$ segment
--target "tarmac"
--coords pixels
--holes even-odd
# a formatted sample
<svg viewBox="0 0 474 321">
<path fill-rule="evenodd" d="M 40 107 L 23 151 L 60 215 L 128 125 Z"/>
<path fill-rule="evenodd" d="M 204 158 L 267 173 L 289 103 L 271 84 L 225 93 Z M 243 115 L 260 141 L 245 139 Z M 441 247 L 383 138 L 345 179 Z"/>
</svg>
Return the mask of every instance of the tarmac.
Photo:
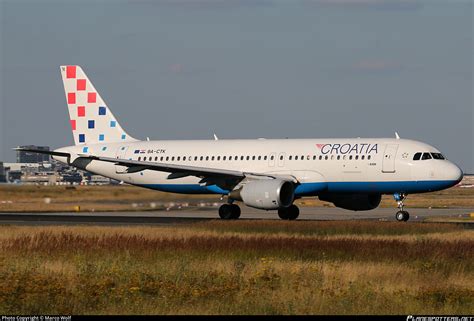
<svg viewBox="0 0 474 321">
<path fill-rule="evenodd" d="M 198 208 L 163 211 L 104 212 L 44 213 L 0 213 L 0 225 L 7 225 L 164 225 L 191 224 L 195 222 L 218 219 L 217 207 L 211 208 Z M 330 207 L 301 207 L 298 220 L 329 220 L 333 221 L 360 220 L 395 221 L 396 208 L 380 208 L 369 211 L 351 211 Z M 422 222 L 436 220 L 452 221 L 454 220 L 465 221 L 461 224 L 469 225 L 469 228 L 474 228 L 474 220 L 466 221 L 467 217 L 474 213 L 474 208 L 405 208 L 410 214 L 410 222 Z M 242 207 L 242 213 L 240 219 L 249 220 L 261 219 L 272 220 L 280 220 L 276 211 L 263 211 L 247 207 Z"/>
</svg>

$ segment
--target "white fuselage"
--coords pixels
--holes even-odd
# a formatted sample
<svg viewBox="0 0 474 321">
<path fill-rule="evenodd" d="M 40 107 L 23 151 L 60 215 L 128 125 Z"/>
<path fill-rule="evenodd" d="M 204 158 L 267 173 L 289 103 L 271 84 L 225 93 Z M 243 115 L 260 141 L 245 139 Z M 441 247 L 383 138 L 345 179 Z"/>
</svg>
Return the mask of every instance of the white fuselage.
<svg viewBox="0 0 474 321">
<path fill-rule="evenodd" d="M 144 141 L 117 143 L 89 144 L 66 147 L 56 150 L 77 155 L 86 154 L 132 160 L 220 169 L 294 177 L 298 182 L 295 193 L 296 197 L 317 195 L 321 193 L 419 193 L 445 189 L 458 183 L 462 177 L 462 171 L 453 163 L 444 159 L 413 160 L 415 153 L 440 153 L 437 149 L 427 144 L 413 140 L 384 138 L 376 139 L 356 138 L 358 139 L 268 139 L 246 140 L 192 140 L 170 141 Z M 206 186 L 200 183 L 200 178 L 193 176 L 177 178 L 169 178 L 169 173 L 150 170 L 145 170 L 134 173 L 127 173 L 127 168 L 106 162 L 93 160 L 84 164 L 83 169 L 98 174 L 131 184 L 175 193 L 226 194 L 230 192 L 215 185 Z M 69 163 L 65 157 L 53 156 L 59 161 Z"/>
</svg>

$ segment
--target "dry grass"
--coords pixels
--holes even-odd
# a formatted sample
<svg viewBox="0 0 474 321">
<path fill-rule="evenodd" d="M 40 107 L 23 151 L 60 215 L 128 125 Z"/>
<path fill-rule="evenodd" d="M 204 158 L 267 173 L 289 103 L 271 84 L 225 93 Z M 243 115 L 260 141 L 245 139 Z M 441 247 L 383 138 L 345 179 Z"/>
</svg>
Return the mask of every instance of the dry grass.
<svg viewBox="0 0 474 321">
<path fill-rule="evenodd" d="M 0 314 L 274 314 L 472 314 L 474 310 L 474 233 L 459 226 L 443 224 L 397 224 L 377 222 L 281 222 L 253 221 L 227 222 L 212 221 L 177 227 L 0 227 Z"/>
<path fill-rule="evenodd" d="M 191 209 L 197 209 L 197 204 L 201 202 L 211 203 L 219 202 L 219 195 L 185 195 L 160 192 L 127 185 L 113 186 L 82 186 L 72 187 L 58 186 L 2 185 L 0 189 L 0 212 L 67 212 L 74 211 L 75 206 L 80 205 L 82 211 L 88 212 L 93 211 L 99 212 L 104 211 L 153 211 L 166 209 L 172 203 L 189 203 Z M 444 191 L 431 193 L 410 195 L 406 202 L 407 207 L 474 207 L 474 188 L 452 188 Z M 301 206 L 321 206 L 332 207 L 332 203 L 322 202 L 315 198 L 305 198 L 295 202 Z M 396 204 L 391 196 L 384 196 L 381 205 L 383 207 L 395 207 Z M 50 198 L 50 203 L 45 203 L 45 198 Z"/>
</svg>

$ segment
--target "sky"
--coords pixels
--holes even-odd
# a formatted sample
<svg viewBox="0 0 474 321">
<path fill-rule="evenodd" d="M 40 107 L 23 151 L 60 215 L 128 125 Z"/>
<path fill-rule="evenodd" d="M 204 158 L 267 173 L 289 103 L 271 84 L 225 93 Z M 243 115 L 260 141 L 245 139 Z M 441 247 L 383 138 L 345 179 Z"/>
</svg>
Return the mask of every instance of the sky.
<svg viewBox="0 0 474 321">
<path fill-rule="evenodd" d="M 473 36 L 474 1 L 468 0 L 149 0 L 96 1 L 80 0 L 48 1 L 0 0 L 0 161 L 15 161 L 15 153 L 11 148 L 21 145 L 48 145 L 56 148 L 73 144 L 59 66 L 66 64 L 80 64 L 123 127 L 132 137 L 143 139 L 212 139 L 214 131 L 220 138 L 286 138 L 394 137 L 396 130 L 401 137 L 419 140 L 435 146 L 467 173 L 474 173 Z"/>
</svg>

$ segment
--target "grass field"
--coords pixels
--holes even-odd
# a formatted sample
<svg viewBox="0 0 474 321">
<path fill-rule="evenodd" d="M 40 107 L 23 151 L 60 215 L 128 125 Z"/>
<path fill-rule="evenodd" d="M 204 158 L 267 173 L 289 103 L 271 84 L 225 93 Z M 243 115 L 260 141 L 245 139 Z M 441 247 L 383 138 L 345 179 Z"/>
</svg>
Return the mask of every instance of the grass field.
<svg viewBox="0 0 474 321">
<path fill-rule="evenodd" d="M 127 185 L 113 186 L 86 186 L 68 187 L 64 186 L 0 185 L 0 212 L 70 212 L 75 211 L 76 206 L 80 206 L 80 210 L 85 212 L 118 211 L 157 211 L 169 208 L 177 209 L 180 205 L 188 210 L 198 209 L 200 204 L 208 204 L 219 203 L 219 195 L 186 195 L 165 193 Z M 405 203 L 407 207 L 474 207 L 474 188 L 460 188 L 456 187 L 443 191 L 431 193 L 409 195 Z M 331 203 L 319 201 L 315 196 L 295 201 L 300 206 L 324 206 L 333 207 Z M 391 196 L 385 195 L 380 206 L 396 208 L 396 203 Z"/>
<path fill-rule="evenodd" d="M 0 314 L 464 314 L 474 314 L 474 232 L 452 224 L 371 222 L 251 221 L 222 221 L 216 220 L 175 227 L 36 227 L 0 226 Z"/>
</svg>

